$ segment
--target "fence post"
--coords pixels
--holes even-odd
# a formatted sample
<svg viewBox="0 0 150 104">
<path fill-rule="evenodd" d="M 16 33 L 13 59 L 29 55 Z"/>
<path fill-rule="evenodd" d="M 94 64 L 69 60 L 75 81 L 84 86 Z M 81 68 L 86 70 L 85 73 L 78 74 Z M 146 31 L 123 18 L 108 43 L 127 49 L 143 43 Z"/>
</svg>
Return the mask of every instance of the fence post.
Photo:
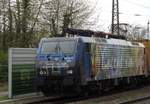
<svg viewBox="0 0 150 104">
<path fill-rule="evenodd" d="M 9 48 L 8 53 L 9 51 L 8 58 L 8 98 L 12 98 L 12 48 Z"/>
</svg>

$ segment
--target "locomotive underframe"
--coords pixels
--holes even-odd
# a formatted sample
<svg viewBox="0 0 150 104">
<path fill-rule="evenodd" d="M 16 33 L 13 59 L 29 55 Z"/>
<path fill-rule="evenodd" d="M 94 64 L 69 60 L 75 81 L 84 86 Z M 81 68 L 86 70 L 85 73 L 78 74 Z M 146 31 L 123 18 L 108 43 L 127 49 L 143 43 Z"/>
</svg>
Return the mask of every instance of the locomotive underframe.
<svg viewBox="0 0 150 104">
<path fill-rule="evenodd" d="M 141 76 L 136 76 L 124 77 L 111 79 L 97 80 L 89 81 L 86 85 L 82 85 L 74 82 L 73 77 L 63 78 L 46 78 L 44 83 L 40 88 L 46 96 L 57 95 L 69 93 L 99 93 L 103 93 L 103 92 L 113 88 L 121 88 L 128 87 L 126 88 L 135 87 L 139 87 L 146 84 L 149 84 L 150 80 L 150 76 L 140 75 Z"/>
</svg>

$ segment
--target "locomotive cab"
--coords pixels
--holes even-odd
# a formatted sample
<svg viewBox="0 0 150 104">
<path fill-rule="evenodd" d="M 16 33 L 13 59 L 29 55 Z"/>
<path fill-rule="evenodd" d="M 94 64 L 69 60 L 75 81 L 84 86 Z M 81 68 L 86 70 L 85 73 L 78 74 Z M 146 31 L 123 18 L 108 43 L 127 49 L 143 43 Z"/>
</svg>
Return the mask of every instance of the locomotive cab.
<svg viewBox="0 0 150 104">
<path fill-rule="evenodd" d="M 50 89 L 62 86 L 73 86 L 73 85 L 81 83 L 81 79 L 82 79 L 80 74 L 82 73 L 80 69 L 81 69 L 82 65 L 82 62 L 81 62 L 83 58 L 82 59 L 83 49 L 83 44 L 80 39 L 81 38 L 74 37 L 70 37 L 66 38 L 60 37 L 62 38 L 43 38 L 40 43 L 39 46 L 37 53 L 37 57 L 36 61 L 37 73 L 38 86 L 43 88 L 45 91 L 46 87 L 49 89 Z"/>
</svg>

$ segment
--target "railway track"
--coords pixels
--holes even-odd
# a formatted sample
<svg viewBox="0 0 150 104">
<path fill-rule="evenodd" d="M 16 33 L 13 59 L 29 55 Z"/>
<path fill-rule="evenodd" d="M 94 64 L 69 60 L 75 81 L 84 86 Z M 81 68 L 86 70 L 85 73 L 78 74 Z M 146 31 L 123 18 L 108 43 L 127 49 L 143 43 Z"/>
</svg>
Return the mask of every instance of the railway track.
<svg viewBox="0 0 150 104">
<path fill-rule="evenodd" d="M 26 104 L 50 104 L 48 103 L 57 104 L 61 104 L 65 103 L 78 101 L 83 100 L 87 100 L 87 99 L 92 97 L 90 96 L 80 96 L 74 95 L 72 96 L 64 96 L 52 97 L 48 97 L 41 100 L 34 101 L 29 103 L 23 103 Z"/>
<path fill-rule="evenodd" d="M 23 104 L 41 104 L 52 103 L 58 101 L 62 99 L 61 97 L 46 97 L 42 99 L 37 99 L 37 100 L 26 103 Z"/>
<path fill-rule="evenodd" d="M 150 96 L 144 96 L 146 97 L 142 97 L 140 98 L 134 99 L 127 101 L 119 103 L 120 104 L 138 104 L 136 103 L 142 104 L 146 104 L 146 101 L 149 100 L 150 100 Z M 147 102 L 147 104 L 149 104 L 150 102 Z"/>
<path fill-rule="evenodd" d="M 80 95 L 74 94 L 68 95 L 62 96 L 64 95 L 60 96 L 46 97 L 43 96 L 27 98 L 28 99 L 21 99 L 14 101 L 10 102 L 12 101 L 7 101 L 6 103 L 3 102 L 2 104 L 31 104 L 57 104 L 72 103 L 77 102 L 74 104 L 78 104 L 78 102 L 85 102 L 87 101 L 88 103 L 91 98 L 91 100 L 93 99 L 97 99 L 101 98 L 100 99 L 98 104 L 102 102 L 103 100 L 105 103 L 105 98 L 107 102 L 109 100 L 110 102 L 115 99 L 117 101 L 114 103 L 110 103 L 113 104 L 136 104 L 136 102 L 140 102 L 145 101 L 143 100 L 148 100 L 150 99 L 150 95 L 149 97 L 148 94 L 144 95 L 145 92 L 149 92 L 150 91 L 150 87 L 144 87 L 144 86 L 139 88 L 138 87 L 136 88 L 126 89 L 118 88 L 102 92 L 104 93 L 100 95 L 96 94 L 92 95 L 93 94 L 86 95 L 86 96 L 82 94 Z M 126 99 L 124 98 L 128 98 L 129 95 L 133 97 L 130 97 L 129 98 L 130 99 Z M 135 97 L 134 98 L 132 94 L 132 93 L 135 95 L 137 96 Z M 91 101 L 93 102 L 89 103 L 90 104 L 95 101 Z M 137 93 L 134 92 L 140 92 L 136 94 Z M 123 99 L 121 100 L 118 99 Z M 82 103 L 84 104 L 86 103 Z M 96 102 L 95 104 L 97 104 Z M 142 103 L 138 103 L 140 104 Z M 142 96 L 144 97 L 141 97 Z"/>
<path fill-rule="evenodd" d="M 108 94 L 104 94 L 104 95 L 89 99 L 82 101 L 78 101 L 75 103 L 70 103 L 73 104 L 93 104 L 91 103 L 98 104 L 150 104 L 150 87 L 146 86 L 148 87 L 144 87 L 137 89 L 130 90 L 124 91 L 114 92 L 114 93 L 112 92 Z"/>
<path fill-rule="evenodd" d="M 110 91 L 106 91 L 106 93 L 101 95 L 97 94 L 93 95 L 95 94 L 89 95 L 84 96 L 86 95 L 74 95 L 62 96 L 52 97 L 48 97 L 34 101 L 27 103 L 23 103 L 26 104 L 50 104 L 48 103 L 56 104 L 60 104 L 73 102 L 84 101 L 90 99 L 94 99 L 100 97 L 108 96 L 109 95 L 114 95 L 112 94 L 123 92 L 128 90 L 126 89 L 122 89 L 118 90 L 114 90 L 109 92 Z"/>
</svg>

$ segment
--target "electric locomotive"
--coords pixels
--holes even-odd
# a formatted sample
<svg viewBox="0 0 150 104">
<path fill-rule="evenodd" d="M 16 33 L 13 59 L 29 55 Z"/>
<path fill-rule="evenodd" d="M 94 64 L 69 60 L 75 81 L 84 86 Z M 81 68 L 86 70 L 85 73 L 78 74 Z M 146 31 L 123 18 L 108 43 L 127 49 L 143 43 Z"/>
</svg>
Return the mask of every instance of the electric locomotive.
<svg viewBox="0 0 150 104">
<path fill-rule="evenodd" d="M 140 43 L 136 42 L 132 42 L 122 39 L 107 38 L 79 36 L 73 37 L 65 37 L 45 38 L 41 39 L 38 49 L 37 54 L 36 64 L 37 70 L 37 78 L 38 82 L 37 85 L 40 90 L 46 95 L 63 92 L 66 87 L 68 91 L 73 89 L 76 91 L 88 89 L 96 89 L 101 91 L 107 86 L 113 86 L 118 85 L 122 83 L 130 83 L 130 81 L 134 81 L 138 78 L 142 77 L 146 75 L 146 71 L 144 67 L 144 45 Z"/>
</svg>

